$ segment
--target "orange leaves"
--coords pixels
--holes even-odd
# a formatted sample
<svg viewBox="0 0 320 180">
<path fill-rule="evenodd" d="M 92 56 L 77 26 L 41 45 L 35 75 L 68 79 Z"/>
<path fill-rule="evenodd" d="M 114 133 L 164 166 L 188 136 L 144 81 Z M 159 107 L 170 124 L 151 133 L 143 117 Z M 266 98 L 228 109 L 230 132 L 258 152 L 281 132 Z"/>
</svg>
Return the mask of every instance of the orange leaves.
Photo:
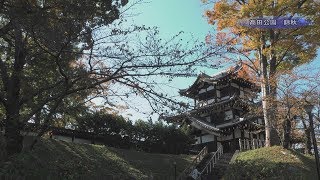
<svg viewBox="0 0 320 180">
<path fill-rule="evenodd" d="M 255 82 L 254 81 L 256 80 L 255 76 L 256 78 L 255 72 L 250 68 L 249 67 L 249 66 L 244 63 L 242 63 L 242 67 L 240 71 L 239 69 L 238 76 L 240 78 L 241 78 L 251 81 Z"/>
<path fill-rule="evenodd" d="M 205 14 L 208 18 L 208 23 L 211 24 L 215 24 L 216 21 L 218 30 L 221 30 L 233 24 L 234 25 L 236 21 L 237 17 L 233 15 L 234 16 L 229 16 L 235 13 L 237 11 L 235 7 L 236 7 L 234 3 L 232 4 L 230 4 L 225 1 L 218 1 L 220 2 L 216 2 L 213 8 L 213 10 L 209 11 L 211 10 L 206 11 Z"/>
<path fill-rule="evenodd" d="M 212 35 L 208 34 L 205 39 L 206 44 L 211 44 L 211 36 Z"/>
<path fill-rule="evenodd" d="M 213 12 L 209 10 L 207 10 L 206 9 L 205 14 L 207 17 L 211 17 L 213 14 Z"/>
<path fill-rule="evenodd" d="M 296 66 L 308 62 L 316 56 L 316 51 L 318 47 L 318 40 L 320 36 L 320 18 L 319 14 L 320 10 L 320 6 L 313 1 L 303 1 L 281 0 L 276 1 L 272 0 L 259 1 L 249 0 L 242 3 L 236 1 L 222 0 L 216 0 L 212 9 L 205 12 L 206 17 L 208 17 L 208 23 L 216 25 L 217 32 L 216 43 L 221 45 L 221 44 L 240 47 L 247 50 L 251 50 L 250 57 L 246 54 L 247 58 L 258 59 L 258 53 L 262 53 L 267 58 L 273 57 L 273 61 L 276 61 L 277 69 L 291 69 Z M 242 26 L 238 23 L 241 20 L 247 20 L 259 17 L 267 17 L 288 16 L 290 15 L 305 17 L 313 21 L 315 25 L 297 29 L 273 29 L 267 30 L 255 28 L 251 28 Z M 215 42 L 212 37 L 207 37 L 206 42 Z M 261 48 L 263 52 L 256 51 Z"/>
<path fill-rule="evenodd" d="M 211 18 L 214 16 L 214 12 L 212 11 L 207 10 L 205 13 L 205 16 L 208 17 L 208 23 L 214 25 L 215 23 L 214 18 Z"/>
<path fill-rule="evenodd" d="M 222 32 L 218 32 L 216 35 L 216 43 L 219 45 L 236 45 L 238 43 L 238 39 L 234 38 L 233 34 L 231 33 Z"/>
<path fill-rule="evenodd" d="M 224 44 L 224 43 L 226 39 L 226 33 L 224 32 L 218 32 L 216 38 L 217 45 L 218 44 Z"/>
<path fill-rule="evenodd" d="M 206 44 L 210 44 L 215 43 L 218 45 L 230 45 L 231 42 L 235 43 L 232 37 L 230 36 L 228 36 L 228 34 L 224 32 L 219 32 L 215 35 L 215 39 L 214 40 L 213 35 L 209 34 L 208 34 L 205 39 L 206 43 Z"/>
</svg>

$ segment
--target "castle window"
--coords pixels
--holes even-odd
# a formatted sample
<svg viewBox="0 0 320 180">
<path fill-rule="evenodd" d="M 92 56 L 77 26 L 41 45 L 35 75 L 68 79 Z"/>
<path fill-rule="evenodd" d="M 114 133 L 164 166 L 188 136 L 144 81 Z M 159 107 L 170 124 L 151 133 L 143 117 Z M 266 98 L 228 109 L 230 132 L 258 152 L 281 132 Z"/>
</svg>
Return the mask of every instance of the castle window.
<svg viewBox="0 0 320 180">
<path fill-rule="evenodd" d="M 229 111 L 225 111 L 225 118 L 223 119 L 228 120 L 230 120 L 234 117 L 233 116 L 232 110 L 227 110 Z"/>
<path fill-rule="evenodd" d="M 211 122 L 211 119 L 209 115 L 207 118 L 206 116 L 206 121 L 209 122 Z"/>
<path fill-rule="evenodd" d="M 220 98 L 221 97 L 220 90 L 215 91 L 217 92 L 217 97 Z"/>
</svg>

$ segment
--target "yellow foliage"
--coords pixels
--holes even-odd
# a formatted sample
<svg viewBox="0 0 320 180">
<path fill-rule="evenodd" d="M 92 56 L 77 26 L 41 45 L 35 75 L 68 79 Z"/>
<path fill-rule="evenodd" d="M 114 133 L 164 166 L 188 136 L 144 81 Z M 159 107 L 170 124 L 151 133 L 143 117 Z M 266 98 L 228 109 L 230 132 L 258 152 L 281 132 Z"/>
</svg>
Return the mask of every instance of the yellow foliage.
<svg viewBox="0 0 320 180">
<path fill-rule="evenodd" d="M 297 65 L 303 64 L 308 62 L 316 56 L 316 52 L 318 41 L 320 38 L 320 6 L 313 1 L 305 1 L 279 0 L 263 0 L 265 1 L 252 0 L 242 1 L 246 3 L 239 3 L 240 1 L 217 0 L 215 3 L 212 10 L 205 11 L 205 14 L 208 18 L 208 22 L 211 24 L 216 24 L 218 32 L 230 31 L 230 34 L 225 34 L 224 37 L 217 37 L 217 44 L 226 43 L 230 45 L 239 45 L 243 47 L 243 49 L 250 49 L 258 53 L 258 49 L 262 49 L 261 53 L 268 58 L 275 57 L 276 63 L 281 69 L 285 68 L 290 69 Z M 306 18 L 313 21 L 315 25 L 294 29 L 262 29 L 245 27 L 238 24 L 239 20 L 262 17 L 292 16 L 293 15 Z M 236 40 L 228 41 L 229 37 L 236 37 Z M 254 57 L 254 59 L 258 59 L 258 57 Z"/>
</svg>

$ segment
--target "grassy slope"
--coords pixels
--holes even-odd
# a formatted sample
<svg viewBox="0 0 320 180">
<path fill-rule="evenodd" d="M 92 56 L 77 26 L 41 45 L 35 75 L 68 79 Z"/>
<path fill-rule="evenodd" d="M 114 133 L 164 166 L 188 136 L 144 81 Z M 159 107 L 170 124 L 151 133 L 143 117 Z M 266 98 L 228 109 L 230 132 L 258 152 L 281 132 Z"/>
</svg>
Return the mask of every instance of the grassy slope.
<svg viewBox="0 0 320 180">
<path fill-rule="evenodd" d="M 24 152 L 14 157 L 7 163 L 0 165 L 0 171 L 3 174 L 11 174 L 23 176 L 27 179 L 47 179 L 48 176 L 52 179 L 112 179 L 111 175 L 117 179 L 146 179 L 148 175 L 152 174 L 155 179 L 174 179 L 174 171 L 173 162 L 177 161 L 177 170 L 179 174 L 186 166 L 190 164 L 192 159 L 191 156 L 180 155 L 153 154 L 107 147 L 95 145 L 69 143 L 61 141 L 51 140 L 43 140 L 36 145 L 34 150 L 30 152 Z"/>
<path fill-rule="evenodd" d="M 316 173 L 315 163 L 314 159 L 310 156 L 306 156 L 302 154 L 296 152 L 292 150 L 288 150 L 281 148 L 283 147 L 275 146 L 274 147 L 264 148 L 242 152 L 240 153 L 227 171 L 224 179 L 291 179 L 315 179 Z"/>
</svg>

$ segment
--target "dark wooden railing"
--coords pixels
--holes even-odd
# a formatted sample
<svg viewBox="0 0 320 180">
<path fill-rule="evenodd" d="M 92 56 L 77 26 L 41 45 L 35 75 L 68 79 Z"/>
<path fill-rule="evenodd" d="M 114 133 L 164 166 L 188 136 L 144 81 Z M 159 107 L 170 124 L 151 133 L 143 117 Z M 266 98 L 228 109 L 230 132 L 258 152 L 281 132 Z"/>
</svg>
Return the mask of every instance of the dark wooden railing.
<svg viewBox="0 0 320 180">
<path fill-rule="evenodd" d="M 211 173 L 213 169 L 217 163 L 217 162 L 220 158 L 223 153 L 223 147 L 221 146 L 219 146 L 218 150 L 215 152 L 214 153 L 210 160 L 209 160 L 205 166 L 201 171 L 200 169 L 200 175 L 199 177 L 201 177 L 201 175 L 205 173 L 207 174 Z"/>
<path fill-rule="evenodd" d="M 264 140 L 256 139 L 239 139 L 239 145 L 240 149 L 238 150 L 242 151 L 255 149 L 260 148 L 265 146 L 265 142 Z"/>
<path fill-rule="evenodd" d="M 197 164 L 208 154 L 208 148 L 206 145 L 199 153 L 193 161 L 190 166 L 185 169 L 178 177 L 177 179 L 182 180 L 186 179 L 189 175 L 194 169 Z"/>
</svg>

